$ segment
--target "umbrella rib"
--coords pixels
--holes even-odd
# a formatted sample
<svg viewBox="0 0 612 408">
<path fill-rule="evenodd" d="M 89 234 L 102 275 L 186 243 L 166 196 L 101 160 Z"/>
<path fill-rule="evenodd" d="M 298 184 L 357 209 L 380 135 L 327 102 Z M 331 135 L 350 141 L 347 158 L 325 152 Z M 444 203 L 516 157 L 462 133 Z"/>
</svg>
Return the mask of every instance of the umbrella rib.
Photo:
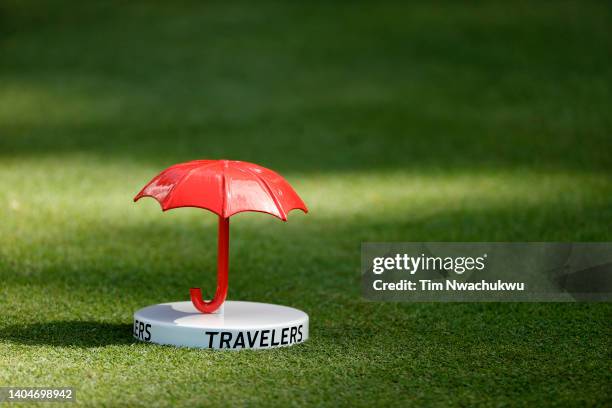
<svg viewBox="0 0 612 408">
<path fill-rule="evenodd" d="M 245 170 L 253 176 L 264 185 L 265 188 L 267 193 L 273 201 L 279 212 L 283 220 L 286 220 L 287 216 L 287 215 L 282 207 L 278 201 L 277 197 L 274 195 L 270 186 L 267 181 L 254 172 L 252 171 L 247 167 L 243 168 Z"/>
</svg>

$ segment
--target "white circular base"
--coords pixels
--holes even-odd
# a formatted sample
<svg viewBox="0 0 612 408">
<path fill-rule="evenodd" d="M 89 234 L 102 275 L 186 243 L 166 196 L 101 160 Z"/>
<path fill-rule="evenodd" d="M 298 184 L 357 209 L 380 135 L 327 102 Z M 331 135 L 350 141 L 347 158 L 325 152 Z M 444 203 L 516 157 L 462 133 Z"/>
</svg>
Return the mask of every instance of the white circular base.
<svg viewBox="0 0 612 408">
<path fill-rule="evenodd" d="M 234 301 L 226 301 L 219 312 L 212 314 L 201 314 L 190 301 L 181 301 L 154 305 L 138 310 L 134 315 L 133 336 L 139 340 L 153 343 L 178 346 L 217 349 L 252 349 L 284 347 L 304 342 L 308 338 L 309 320 L 308 315 L 300 310 L 284 306 L 263 303 Z"/>
</svg>

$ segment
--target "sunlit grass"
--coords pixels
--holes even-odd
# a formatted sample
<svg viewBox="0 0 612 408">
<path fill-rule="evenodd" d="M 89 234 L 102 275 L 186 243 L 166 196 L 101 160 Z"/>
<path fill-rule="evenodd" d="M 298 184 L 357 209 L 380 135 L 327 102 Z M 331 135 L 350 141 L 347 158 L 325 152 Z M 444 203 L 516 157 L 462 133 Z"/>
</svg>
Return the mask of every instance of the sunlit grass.
<svg viewBox="0 0 612 408">
<path fill-rule="evenodd" d="M 490 223 L 490 213 L 515 212 L 518 217 L 521 212 L 536 211 L 551 207 L 581 212 L 598 205 L 605 212 L 612 188 L 607 174 L 569 172 L 561 173 L 527 170 L 505 171 L 409 172 L 383 171 L 303 174 L 299 173 L 284 173 L 311 208 L 309 216 L 293 213 L 285 230 L 315 229 L 361 222 L 387 224 L 409 222 L 415 224 L 435 221 L 436 217 L 443 217 L 464 210 L 475 227 Z M 70 239 L 70 234 L 84 234 L 90 231 L 132 228 L 146 229 L 155 225 L 180 229 L 199 224 L 213 235 L 216 216 L 203 210 L 184 209 L 161 213 L 155 200 L 147 200 L 134 204 L 130 199 L 162 168 L 120 161 L 115 162 L 88 155 L 66 155 L 60 158 L 40 157 L 3 165 L 0 169 L 3 185 L 0 195 L 4 249 L 19 246 L 20 242 L 35 242 Z M 255 225 L 279 228 L 275 219 L 258 214 L 245 214 L 235 217 L 237 227 Z M 450 230 L 438 235 L 436 239 L 458 240 L 474 238 L 466 231 Z M 491 231 L 489 240 L 500 240 L 516 238 L 511 232 Z M 564 231 L 563 224 L 553 229 L 556 234 Z M 587 214 L 583 215 L 595 219 L 606 214 Z"/>
</svg>

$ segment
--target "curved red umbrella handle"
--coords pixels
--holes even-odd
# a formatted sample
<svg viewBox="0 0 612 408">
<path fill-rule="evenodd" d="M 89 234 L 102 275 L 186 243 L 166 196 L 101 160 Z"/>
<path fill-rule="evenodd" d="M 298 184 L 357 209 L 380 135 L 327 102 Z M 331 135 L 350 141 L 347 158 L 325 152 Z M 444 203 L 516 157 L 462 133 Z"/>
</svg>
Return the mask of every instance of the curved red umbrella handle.
<svg viewBox="0 0 612 408">
<path fill-rule="evenodd" d="M 191 301 L 196 308 L 203 313 L 213 313 L 218 310 L 225 300 L 227 295 L 228 285 L 229 248 L 229 218 L 224 218 L 220 216 L 218 230 L 218 257 L 217 288 L 213 300 L 208 302 L 204 301 L 202 297 L 202 293 L 200 288 L 190 288 Z"/>
</svg>

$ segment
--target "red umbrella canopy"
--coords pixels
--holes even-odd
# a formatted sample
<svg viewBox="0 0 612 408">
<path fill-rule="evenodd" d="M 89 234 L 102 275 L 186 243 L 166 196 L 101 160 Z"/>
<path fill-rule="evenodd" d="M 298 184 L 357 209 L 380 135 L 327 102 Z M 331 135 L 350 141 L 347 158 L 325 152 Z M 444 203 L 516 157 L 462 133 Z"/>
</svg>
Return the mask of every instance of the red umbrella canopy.
<svg viewBox="0 0 612 408">
<path fill-rule="evenodd" d="M 289 212 L 295 208 L 307 212 L 307 207 L 287 181 L 276 172 L 252 163 L 226 160 L 196 160 L 171 166 L 152 179 L 135 197 L 134 202 L 143 197 L 153 197 L 159 202 L 164 211 L 181 207 L 195 207 L 207 209 L 225 219 L 235 214 L 246 211 L 265 212 L 286 221 Z"/>
</svg>

